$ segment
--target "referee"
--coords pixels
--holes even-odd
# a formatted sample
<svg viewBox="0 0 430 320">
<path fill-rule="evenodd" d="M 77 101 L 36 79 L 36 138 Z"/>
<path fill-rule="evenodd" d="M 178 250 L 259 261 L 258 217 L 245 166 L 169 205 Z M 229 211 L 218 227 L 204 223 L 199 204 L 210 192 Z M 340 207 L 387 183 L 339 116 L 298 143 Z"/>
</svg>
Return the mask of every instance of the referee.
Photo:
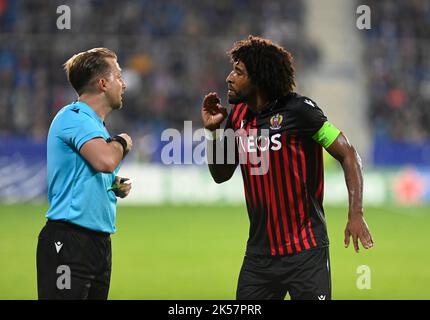
<svg viewBox="0 0 430 320">
<path fill-rule="evenodd" d="M 123 182 L 129 179 L 116 176 L 122 161 L 132 147 L 132 140 L 125 132 L 111 138 L 105 126 L 104 119 L 111 111 L 121 109 L 122 105 L 122 95 L 126 87 L 122 77 L 116 54 L 105 48 L 96 48 L 74 55 L 64 65 L 68 80 L 79 96 L 79 100 L 62 108 L 51 123 L 47 143 L 48 198 L 50 206 L 46 215 L 47 223 L 40 232 L 37 249 L 37 278 L 39 299 L 107 299 L 110 284 L 111 268 L 111 243 L 110 234 L 115 233 L 116 207 L 117 197 L 124 198 L 130 193 L 131 185 Z"/>
<path fill-rule="evenodd" d="M 241 168 L 250 226 L 246 252 L 239 277 L 236 297 L 240 300 L 269 299 L 284 299 L 287 293 L 295 300 L 331 300 L 331 279 L 329 253 L 329 241 L 323 205 L 324 184 L 322 148 L 326 150 L 342 164 L 349 196 L 349 208 L 345 232 L 344 244 L 348 247 L 352 236 L 354 249 L 359 252 L 359 240 L 365 249 L 371 248 L 374 243 L 363 214 L 362 192 L 363 188 L 361 161 L 357 153 L 344 134 L 328 121 L 316 102 L 293 91 L 295 74 L 290 52 L 266 39 L 252 36 L 236 43 L 229 53 L 234 68 L 227 78 L 229 103 L 233 105 L 228 115 L 216 93 L 207 94 L 203 101 L 202 114 L 204 127 L 213 132 L 208 138 L 208 156 L 210 172 L 216 183 L 223 183 L 231 178 L 237 166 Z M 225 128 L 236 133 L 236 147 L 226 151 L 236 155 L 230 162 L 214 163 L 219 151 L 223 151 L 224 143 L 233 135 L 226 135 L 219 139 L 216 131 L 226 118 Z"/>
</svg>

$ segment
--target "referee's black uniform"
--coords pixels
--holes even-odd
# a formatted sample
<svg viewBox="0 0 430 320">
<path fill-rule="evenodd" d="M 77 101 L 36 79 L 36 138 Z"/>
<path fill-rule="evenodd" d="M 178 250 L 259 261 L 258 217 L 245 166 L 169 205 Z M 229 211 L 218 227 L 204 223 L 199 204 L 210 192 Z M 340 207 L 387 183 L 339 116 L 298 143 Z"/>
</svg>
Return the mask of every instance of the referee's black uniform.
<svg viewBox="0 0 430 320">
<path fill-rule="evenodd" d="M 38 241 L 37 254 L 38 286 L 38 293 L 39 299 L 72 299 L 76 300 L 95 299 L 107 299 L 109 291 L 112 259 L 110 234 L 108 233 L 94 231 L 62 221 L 48 221 L 40 233 Z"/>
</svg>

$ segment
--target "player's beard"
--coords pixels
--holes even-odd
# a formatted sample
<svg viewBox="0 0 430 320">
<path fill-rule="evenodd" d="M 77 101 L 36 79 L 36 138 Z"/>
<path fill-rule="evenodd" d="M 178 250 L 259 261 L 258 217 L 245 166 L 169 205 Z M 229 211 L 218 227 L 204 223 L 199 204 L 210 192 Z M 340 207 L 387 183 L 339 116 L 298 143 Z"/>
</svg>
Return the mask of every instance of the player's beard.
<svg viewBox="0 0 430 320">
<path fill-rule="evenodd" d="M 229 104 L 237 104 L 246 102 L 247 99 L 245 95 L 244 95 L 240 92 L 235 92 L 235 94 L 231 96 L 229 94 L 228 99 Z"/>
</svg>

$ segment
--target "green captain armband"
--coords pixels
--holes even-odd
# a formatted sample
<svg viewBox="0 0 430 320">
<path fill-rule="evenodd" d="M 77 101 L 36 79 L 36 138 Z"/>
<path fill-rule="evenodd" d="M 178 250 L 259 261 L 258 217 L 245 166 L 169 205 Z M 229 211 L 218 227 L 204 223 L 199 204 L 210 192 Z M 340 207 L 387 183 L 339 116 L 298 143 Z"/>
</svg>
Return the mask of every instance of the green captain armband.
<svg viewBox="0 0 430 320">
<path fill-rule="evenodd" d="M 340 133 L 340 130 L 331 124 L 330 122 L 326 121 L 323 125 L 312 137 L 315 141 L 326 149 L 333 143 Z"/>
</svg>

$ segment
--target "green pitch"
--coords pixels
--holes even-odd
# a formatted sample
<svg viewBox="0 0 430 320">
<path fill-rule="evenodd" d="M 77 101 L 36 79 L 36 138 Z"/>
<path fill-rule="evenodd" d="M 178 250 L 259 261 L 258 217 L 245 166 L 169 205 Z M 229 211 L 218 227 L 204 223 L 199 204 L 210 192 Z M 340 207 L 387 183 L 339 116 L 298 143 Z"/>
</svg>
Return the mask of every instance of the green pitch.
<svg viewBox="0 0 430 320">
<path fill-rule="evenodd" d="M 113 249 L 113 268 L 110 295 L 110 299 L 234 299 L 237 279 L 243 256 L 248 229 L 247 215 L 244 207 L 162 206 L 158 207 L 120 207 L 118 211 L 118 233 L 112 237 Z M 331 258 L 333 293 L 333 299 L 430 299 L 430 238 L 428 230 L 430 223 L 430 211 L 428 207 L 395 208 L 367 208 L 366 216 L 376 244 L 373 249 L 356 254 L 351 247 L 347 249 L 343 248 L 343 234 L 346 218 L 346 210 L 341 208 L 326 208 L 326 212 L 331 242 Z M 33 299 L 37 298 L 35 257 L 37 236 L 44 223 L 45 205 L 0 205 L 0 299 Z M 356 283 L 358 278 L 357 269 L 359 265 L 368 265 L 371 271 L 371 289 L 358 290 Z"/>
</svg>

